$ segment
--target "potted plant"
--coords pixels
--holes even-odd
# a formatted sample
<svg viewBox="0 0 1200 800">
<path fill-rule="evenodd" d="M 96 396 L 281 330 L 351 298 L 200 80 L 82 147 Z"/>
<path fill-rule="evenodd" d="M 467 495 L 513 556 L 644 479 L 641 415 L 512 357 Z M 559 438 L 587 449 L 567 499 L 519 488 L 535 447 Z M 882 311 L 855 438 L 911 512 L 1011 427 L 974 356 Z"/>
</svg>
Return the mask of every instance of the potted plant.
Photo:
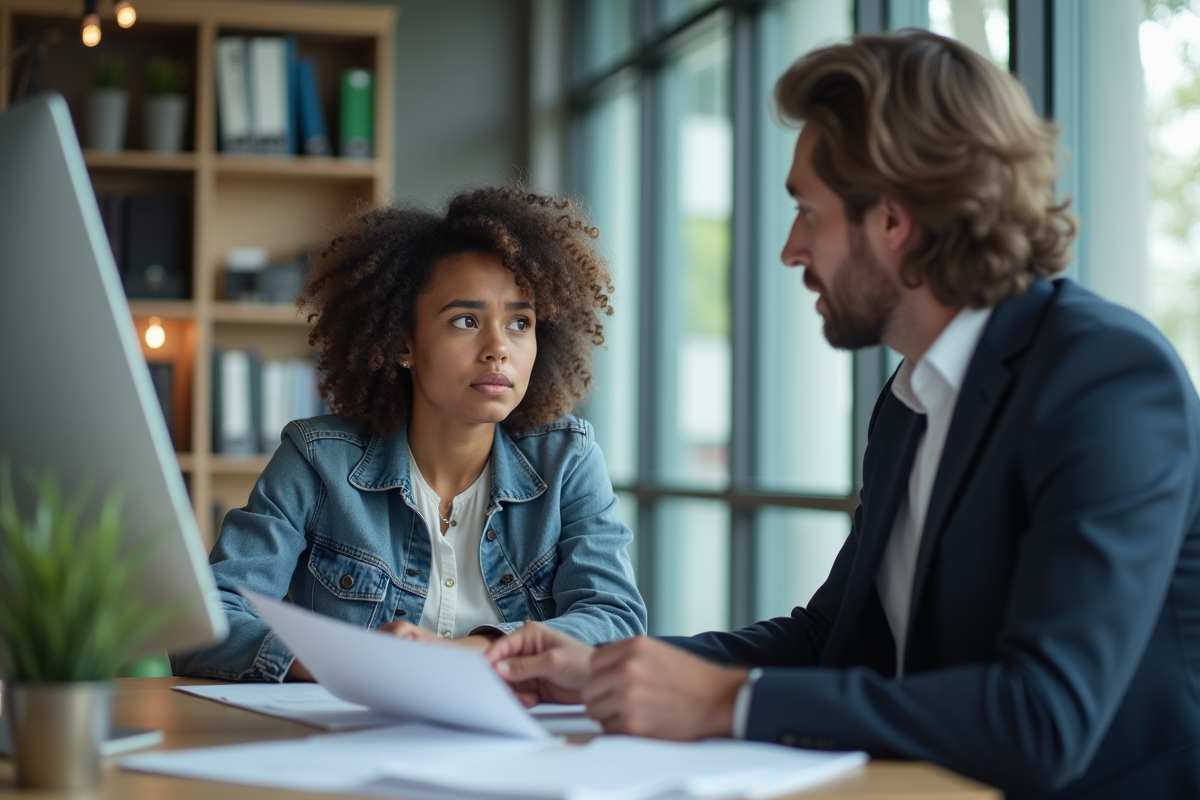
<svg viewBox="0 0 1200 800">
<path fill-rule="evenodd" d="M 128 92 L 122 88 L 125 62 L 120 56 L 108 56 L 97 59 L 93 72 L 94 87 L 87 99 L 88 146 L 98 150 L 112 152 L 122 150 L 124 142 L 129 101 Z"/>
<path fill-rule="evenodd" d="M 162 153 L 177 153 L 183 148 L 188 106 L 188 99 L 185 93 L 189 75 L 186 63 L 158 56 L 149 60 L 146 65 L 146 75 L 149 94 L 145 101 L 145 133 L 147 149 Z"/>
<path fill-rule="evenodd" d="M 113 678 L 139 645 L 171 617 L 178 606 L 148 609 L 137 590 L 137 571 L 160 539 L 151 535 L 129 548 L 121 518 L 123 491 L 114 488 L 97 507 L 88 504 L 89 487 L 81 486 L 73 497 L 66 498 L 52 472 L 26 474 L 34 508 L 23 510 L 17 501 L 7 460 L 0 459 L 0 658 L 19 785 L 68 788 L 93 785 L 99 777 L 99 747 L 109 734 Z"/>
</svg>

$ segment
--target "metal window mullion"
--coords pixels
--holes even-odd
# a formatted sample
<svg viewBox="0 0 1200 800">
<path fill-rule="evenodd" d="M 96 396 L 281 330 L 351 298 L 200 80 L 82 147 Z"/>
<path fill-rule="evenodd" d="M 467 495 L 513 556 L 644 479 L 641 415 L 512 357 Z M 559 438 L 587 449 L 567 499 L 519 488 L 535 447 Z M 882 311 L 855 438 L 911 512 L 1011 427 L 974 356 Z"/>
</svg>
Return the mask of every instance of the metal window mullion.
<svg viewBox="0 0 1200 800">
<path fill-rule="evenodd" d="M 878 33 L 886 30 L 888 17 L 887 0 L 855 0 L 855 32 L 860 33 Z"/>
<path fill-rule="evenodd" d="M 1010 0 L 1009 6 L 1010 20 L 1010 70 L 1021 82 L 1028 94 L 1036 112 L 1044 118 L 1053 118 L 1053 89 L 1051 77 L 1053 8 L 1050 0 Z"/>
<path fill-rule="evenodd" d="M 731 101 L 733 133 L 733 181 L 730 280 L 732 373 L 731 377 L 730 482 L 734 492 L 753 488 L 757 451 L 757 327 L 755 321 L 757 243 L 755 235 L 758 196 L 754 152 L 758 137 L 758 116 L 754 101 L 762 94 L 757 55 L 760 51 L 758 24 L 751 9 L 737 11 L 733 19 Z M 739 506 L 730 509 L 730 624 L 734 629 L 750 624 L 755 619 L 756 522 L 758 509 Z"/>
<path fill-rule="evenodd" d="M 640 77 L 639 87 L 641 104 L 640 135 L 639 232 L 639 331 L 643 345 L 639 350 L 637 403 L 638 431 L 636 489 L 647 485 L 656 473 L 660 457 L 657 437 L 653 433 L 661 421 L 657 419 L 657 379 L 662 363 L 662 346 L 657 335 L 660 274 L 656 268 L 660 237 L 657 224 L 659 195 L 661 191 L 660 153 L 661 105 L 658 98 L 661 88 L 658 74 L 644 72 Z M 656 548 L 657 500 L 639 497 L 638 508 L 637 579 L 652 619 L 655 608 L 659 605 L 655 578 L 657 559 Z"/>
</svg>

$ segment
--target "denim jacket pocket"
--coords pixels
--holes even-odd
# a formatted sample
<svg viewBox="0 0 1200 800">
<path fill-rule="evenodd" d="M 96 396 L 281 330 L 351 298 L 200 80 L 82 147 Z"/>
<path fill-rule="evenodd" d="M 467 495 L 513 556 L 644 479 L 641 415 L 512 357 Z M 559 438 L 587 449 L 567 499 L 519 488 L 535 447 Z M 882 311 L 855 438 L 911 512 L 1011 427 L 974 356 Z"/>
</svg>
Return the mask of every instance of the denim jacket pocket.
<svg viewBox="0 0 1200 800">
<path fill-rule="evenodd" d="M 363 601 L 378 604 L 384 599 L 390 582 L 387 573 L 380 567 L 319 544 L 314 544 L 309 559 L 309 571 L 324 588 L 340 601 Z"/>
<path fill-rule="evenodd" d="M 558 565 L 558 555 L 557 546 L 554 546 L 535 561 L 524 581 L 524 585 L 530 596 L 530 604 L 541 621 L 557 617 L 556 603 L 553 592 L 553 585 Z"/>
</svg>

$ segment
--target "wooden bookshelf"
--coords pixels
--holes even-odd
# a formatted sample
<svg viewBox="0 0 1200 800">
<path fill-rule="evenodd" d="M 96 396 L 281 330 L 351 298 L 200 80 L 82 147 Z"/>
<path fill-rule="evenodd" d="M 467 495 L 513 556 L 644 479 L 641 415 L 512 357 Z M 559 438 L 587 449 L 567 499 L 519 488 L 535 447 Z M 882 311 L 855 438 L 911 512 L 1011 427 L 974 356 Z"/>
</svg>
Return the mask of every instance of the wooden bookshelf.
<svg viewBox="0 0 1200 800">
<path fill-rule="evenodd" d="M 178 464 L 187 484 L 202 534 L 210 545 L 215 535 L 214 504 L 226 509 L 242 506 L 268 457 L 233 458 L 212 453 L 212 348 L 254 347 L 266 358 L 312 357 L 305 321 L 294 306 L 227 302 L 221 295 L 224 254 L 233 247 L 266 247 L 274 261 L 292 258 L 314 243 L 336 218 L 361 202 L 383 202 L 391 196 L 393 99 L 392 58 L 397 11 L 394 7 L 341 4 L 259 2 L 236 0 L 136 0 L 137 23 L 125 31 L 116 25 L 111 0 L 101 0 L 102 40 L 94 49 L 82 45 L 79 34 L 83 0 L 0 0 L 0 59 L 34 32 L 56 25 L 62 34 L 38 69 L 42 86 L 64 94 L 83 140 L 81 121 L 95 59 L 116 54 L 126 58 L 126 87 L 131 94 L 126 150 L 114 153 L 85 150 L 85 160 L 98 192 L 172 191 L 191 199 L 191 298 L 180 300 L 131 300 L 130 310 L 141 337 L 151 316 L 161 319 L 168 343 L 155 352 L 145 349 L 148 359 L 172 362 Z M 330 134 L 337 135 L 337 82 L 341 69 L 363 66 L 375 72 L 375 158 L 354 160 L 334 157 L 228 155 L 218 151 L 214 50 L 217 37 L 228 34 L 296 35 L 300 56 L 315 58 Z M 182 154 L 162 155 L 142 149 L 140 106 L 145 93 L 140 65 L 157 54 L 188 62 L 191 72 L 189 131 Z M 0 71 L 0 112 L 11 102 L 21 61 Z"/>
</svg>

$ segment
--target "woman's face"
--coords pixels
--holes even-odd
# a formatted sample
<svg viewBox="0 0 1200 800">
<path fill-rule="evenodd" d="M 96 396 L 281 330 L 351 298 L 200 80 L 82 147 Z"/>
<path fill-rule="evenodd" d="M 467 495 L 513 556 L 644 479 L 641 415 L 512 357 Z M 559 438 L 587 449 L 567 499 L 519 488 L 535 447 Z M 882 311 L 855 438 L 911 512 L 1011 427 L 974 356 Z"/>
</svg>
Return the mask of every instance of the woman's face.
<svg viewBox="0 0 1200 800">
<path fill-rule="evenodd" d="M 526 393 L 537 350 L 535 329 L 536 317 L 532 302 L 517 285 L 513 274 L 492 254 L 469 252 L 448 256 L 437 263 L 431 284 L 416 300 L 414 329 L 399 358 L 402 364 L 407 361 L 413 378 L 413 421 L 422 424 L 443 422 L 492 423 L 503 421 L 521 401 Z"/>
</svg>

